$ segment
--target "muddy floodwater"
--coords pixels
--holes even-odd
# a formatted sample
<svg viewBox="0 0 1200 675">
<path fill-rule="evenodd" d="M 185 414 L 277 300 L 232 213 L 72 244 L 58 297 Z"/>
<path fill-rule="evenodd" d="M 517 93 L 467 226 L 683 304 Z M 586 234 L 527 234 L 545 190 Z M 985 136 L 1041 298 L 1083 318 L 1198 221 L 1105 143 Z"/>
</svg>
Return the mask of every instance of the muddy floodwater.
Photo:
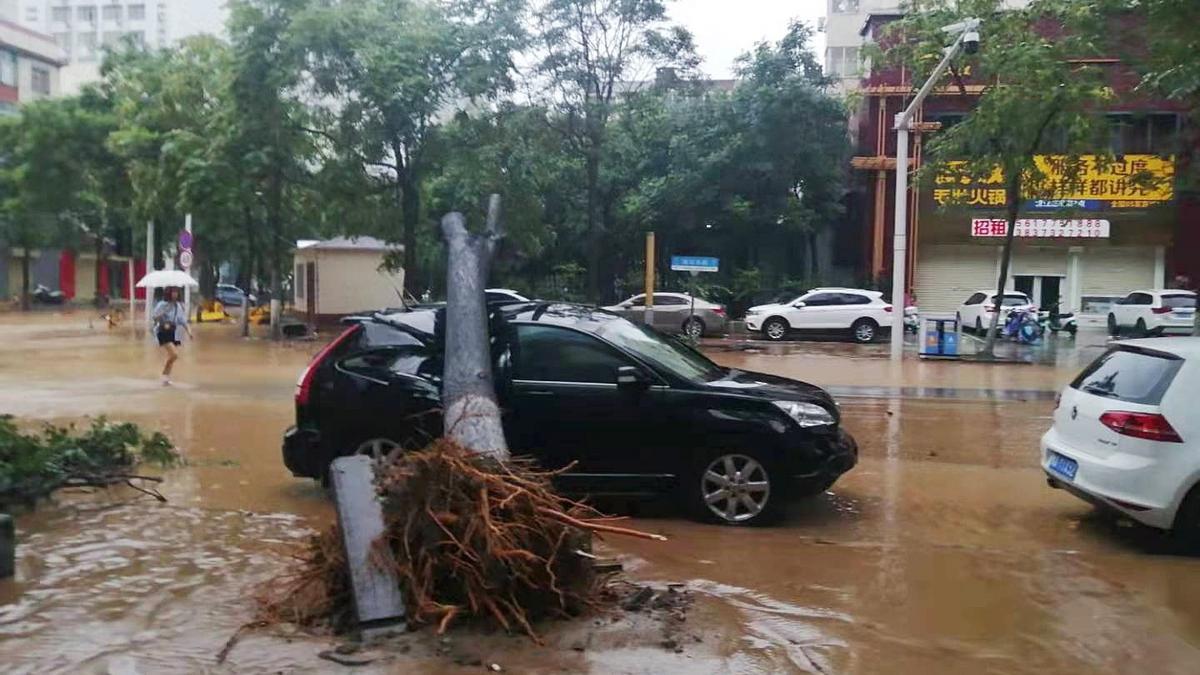
<svg viewBox="0 0 1200 675">
<path fill-rule="evenodd" d="M 550 651 L 504 635 L 458 635 L 457 658 L 413 649 L 353 672 L 477 672 L 495 662 L 508 672 L 853 673 L 1200 673 L 1200 559 L 1168 556 L 1156 534 L 1105 518 L 1071 496 L 1048 488 L 1037 465 L 1037 441 L 1049 424 L 1056 391 L 1102 349 L 1103 337 L 1061 348 L 1045 365 L 992 366 L 910 361 L 895 369 L 886 360 L 887 345 L 794 344 L 784 349 L 710 351 L 724 365 L 800 378 L 828 387 L 841 402 L 846 426 L 860 441 L 863 461 L 825 496 L 795 504 L 784 521 L 774 528 L 724 528 L 691 523 L 661 505 L 634 505 L 637 527 L 667 534 L 670 542 L 608 541 L 635 581 L 686 584 L 697 597 L 683 650 L 663 648 L 633 628 L 599 630 L 600 617 L 569 628 L 547 628 Z M 128 494 L 64 495 L 19 518 L 18 578 L 0 582 L 0 671 L 7 673 L 336 672 L 340 667 L 316 657 L 336 642 L 297 634 L 285 627 L 249 635 L 220 667 L 215 656 L 237 628 L 252 617 L 255 590 L 286 565 L 289 547 L 332 520 L 332 508 L 318 485 L 291 477 L 279 459 L 280 434 L 292 420 L 294 380 L 319 343 L 274 344 L 241 340 L 232 326 L 202 326 L 177 367 L 177 387 L 163 388 L 156 378 L 159 356 L 150 344 L 121 331 L 109 332 L 82 311 L 72 314 L 0 315 L 0 413 L 62 424 L 101 414 L 165 431 L 188 457 L 189 467 L 165 472 L 165 505 Z"/>
</svg>

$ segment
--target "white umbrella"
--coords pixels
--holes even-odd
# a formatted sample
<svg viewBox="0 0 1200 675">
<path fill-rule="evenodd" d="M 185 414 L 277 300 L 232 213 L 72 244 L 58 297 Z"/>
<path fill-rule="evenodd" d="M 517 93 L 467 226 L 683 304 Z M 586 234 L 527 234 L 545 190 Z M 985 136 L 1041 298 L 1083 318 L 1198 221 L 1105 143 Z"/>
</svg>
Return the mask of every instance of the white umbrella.
<svg viewBox="0 0 1200 675">
<path fill-rule="evenodd" d="M 181 287 L 190 287 L 198 290 L 199 285 L 197 281 L 185 272 L 178 270 L 156 270 L 145 275 L 135 286 L 142 288 Z"/>
</svg>

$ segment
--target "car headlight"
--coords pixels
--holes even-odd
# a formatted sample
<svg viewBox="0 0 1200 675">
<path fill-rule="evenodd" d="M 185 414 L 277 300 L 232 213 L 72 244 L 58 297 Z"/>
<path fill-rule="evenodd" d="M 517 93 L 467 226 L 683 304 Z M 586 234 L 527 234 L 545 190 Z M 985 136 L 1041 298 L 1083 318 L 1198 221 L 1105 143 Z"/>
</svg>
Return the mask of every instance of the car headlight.
<svg viewBox="0 0 1200 675">
<path fill-rule="evenodd" d="M 760 314 L 762 310 L 758 308 L 751 308 L 747 310 L 746 315 L 749 316 Z"/>
<path fill-rule="evenodd" d="M 836 423 L 832 414 L 822 406 L 810 403 L 791 401 L 773 401 L 774 405 L 784 412 L 802 427 L 830 426 Z"/>
</svg>

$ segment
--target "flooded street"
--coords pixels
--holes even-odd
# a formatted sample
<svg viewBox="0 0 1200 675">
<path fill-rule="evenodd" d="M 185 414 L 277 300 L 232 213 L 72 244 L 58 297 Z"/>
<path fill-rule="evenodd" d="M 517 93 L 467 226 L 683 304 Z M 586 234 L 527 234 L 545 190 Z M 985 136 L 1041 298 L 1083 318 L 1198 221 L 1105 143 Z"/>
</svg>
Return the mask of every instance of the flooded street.
<svg viewBox="0 0 1200 675">
<path fill-rule="evenodd" d="M 1042 365 L 993 365 L 908 361 L 896 369 L 886 359 L 887 345 L 796 344 L 755 353 L 714 349 L 711 356 L 724 365 L 804 379 L 831 389 L 862 449 L 861 464 L 821 498 L 797 503 L 777 527 L 737 529 L 696 524 L 654 507 L 641 509 L 635 527 L 669 535 L 672 541 L 611 540 L 609 544 L 636 580 L 686 583 L 699 598 L 686 627 L 695 640 L 680 654 L 611 630 L 586 636 L 593 624 L 550 631 L 548 656 L 520 637 L 471 636 L 470 652 L 511 672 L 858 673 L 1196 673 L 1200 663 L 1200 559 L 1166 556 L 1155 533 L 1115 523 L 1068 494 L 1048 488 L 1038 467 L 1038 439 L 1049 426 L 1056 391 L 1102 349 L 1103 339 L 1081 337 L 1082 346 L 1063 349 Z M 316 656 L 336 642 L 273 630 L 248 636 L 219 667 L 215 656 L 238 627 L 253 618 L 255 590 L 286 565 L 289 547 L 332 520 L 332 506 L 315 482 L 293 478 L 280 462 L 280 434 L 292 421 L 295 377 L 320 344 L 242 341 L 232 326 L 200 326 L 175 371 L 180 385 L 164 389 L 156 379 L 161 357 L 148 342 L 86 325 L 89 314 L 0 316 L 0 413 L 60 423 L 102 414 L 166 432 L 190 461 L 187 468 L 165 471 L 166 505 L 124 493 L 62 496 L 19 518 L 18 578 L 0 582 L 0 663 L 5 673 L 334 672 L 339 667 Z M 414 646 L 412 653 L 355 672 L 480 672 L 479 661 L 426 654 Z"/>
</svg>

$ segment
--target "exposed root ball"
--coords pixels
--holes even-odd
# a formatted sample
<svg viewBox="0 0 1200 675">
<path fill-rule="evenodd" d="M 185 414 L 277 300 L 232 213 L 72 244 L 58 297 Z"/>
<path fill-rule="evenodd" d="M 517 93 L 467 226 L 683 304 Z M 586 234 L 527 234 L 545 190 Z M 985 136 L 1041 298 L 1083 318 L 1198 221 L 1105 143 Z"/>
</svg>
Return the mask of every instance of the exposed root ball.
<svg viewBox="0 0 1200 675">
<path fill-rule="evenodd" d="M 377 486 L 383 499 L 385 534 L 376 543 L 376 563 L 395 565 L 405 593 L 409 621 L 437 626 L 439 633 L 459 618 L 484 617 L 507 629 L 523 631 L 536 639 L 533 623 L 542 618 L 575 616 L 599 604 L 604 580 L 595 573 L 589 556 L 593 532 L 660 538 L 620 527 L 590 508 L 557 495 L 549 485 L 550 476 L 519 460 L 502 464 L 474 454 L 448 441 L 439 441 L 422 452 L 399 454 L 376 465 Z M 350 613 L 349 583 L 337 532 L 331 530 L 308 543 L 299 572 L 280 579 L 263 598 L 263 619 L 313 625 L 328 621 L 336 628 Z"/>
</svg>

